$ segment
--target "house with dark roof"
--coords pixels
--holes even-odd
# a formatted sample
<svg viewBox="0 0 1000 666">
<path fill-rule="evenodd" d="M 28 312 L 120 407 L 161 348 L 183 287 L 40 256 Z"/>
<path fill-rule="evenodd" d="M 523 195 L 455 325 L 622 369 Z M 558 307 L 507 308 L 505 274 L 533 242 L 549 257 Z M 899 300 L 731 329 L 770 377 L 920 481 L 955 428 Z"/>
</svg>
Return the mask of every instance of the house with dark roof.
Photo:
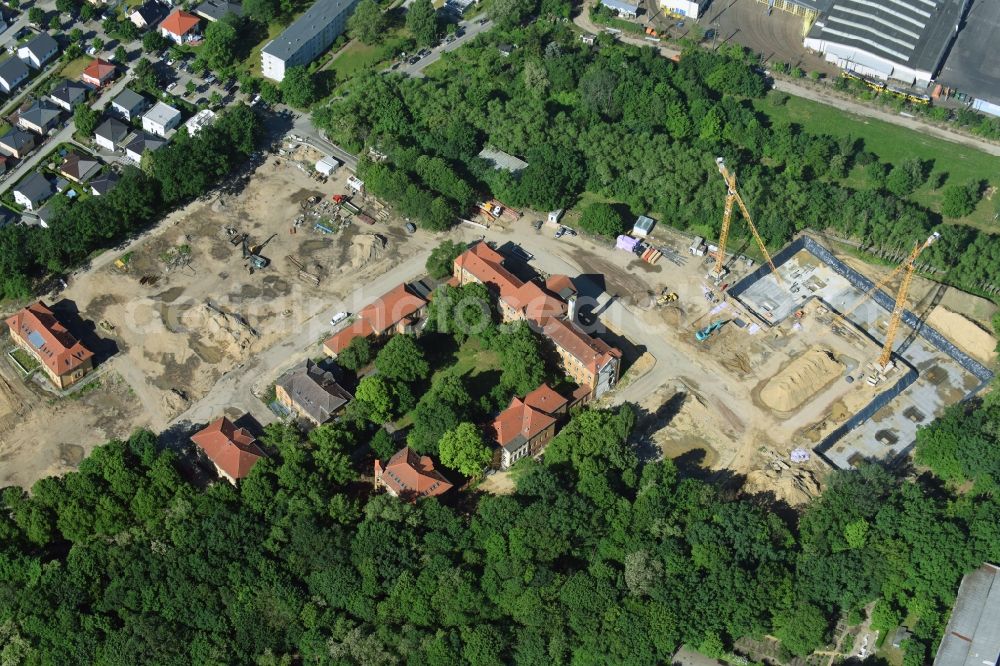
<svg viewBox="0 0 1000 666">
<path fill-rule="evenodd" d="M 579 384 L 588 388 L 590 399 L 599 397 L 616 384 L 620 371 L 621 351 L 592 336 L 578 327 L 574 320 L 576 290 L 569 277 L 558 275 L 549 276 L 544 283 L 534 281 L 524 282 L 504 266 L 505 258 L 485 242 L 479 242 L 455 259 L 451 284 L 460 285 L 475 282 L 483 284 L 497 296 L 500 314 L 505 322 L 526 321 L 554 346 L 565 371 Z"/>
<path fill-rule="evenodd" d="M 128 15 L 129 20 L 140 30 L 146 29 L 160 21 L 163 15 L 163 5 L 153 0 L 149 0 L 141 5 L 134 8 Z"/>
<path fill-rule="evenodd" d="M 35 147 L 35 135 L 21 129 L 15 128 L 10 130 L 0 138 L 0 147 L 16 158 L 21 159 Z"/>
<path fill-rule="evenodd" d="M 235 2 L 229 2 L 225 0 L 207 0 L 195 7 L 194 13 L 210 22 L 218 21 L 228 14 L 233 14 L 236 16 L 242 16 L 243 12 L 242 4 Z"/>
<path fill-rule="evenodd" d="M 337 382 L 333 374 L 309 360 L 282 375 L 275 384 L 276 401 L 296 416 L 318 426 L 325 423 L 341 412 L 354 397 Z"/>
<path fill-rule="evenodd" d="M 200 18 L 180 9 L 176 9 L 160 23 L 159 28 L 161 35 L 179 45 L 201 40 Z"/>
<path fill-rule="evenodd" d="M 415 294 L 410 286 L 403 283 L 364 308 L 359 312 L 354 323 L 325 341 L 324 348 L 326 354 L 334 358 L 356 337 L 381 337 L 394 334 L 406 334 L 413 333 L 426 312 L 427 300 Z"/>
<path fill-rule="evenodd" d="M 94 138 L 97 145 L 109 151 L 115 151 L 129 134 L 130 130 L 129 126 L 115 118 L 109 118 L 96 129 Z"/>
<path fill-rule="evenodd" d="M 24 110 L 19 113 L 17 124 L 23 129 L 30 130 L 40 135 L 44 135 L 58 124 L 62 112 L 60 108 L 45 100 L 35 100 Z"/>
<path fill-rule="evenodd" d="M 389 494 L 408 501 L 413 501 L 427 497 L 439 496 L 452 488 L 453 484 L 434 468 L 433 462 L 429 456 L 421 456 L 408 447 L 404 447 L 390 458 L 384 465 L 377 459 L 374 464 L 374 483 L 376 488 L 384 487 Z"/>
<path fill-rule="evenodd" d="M 95 58 L 83 71 L 80 78 L 83 82 L 96 88 L 101 88 L 112 82 L 115 77 L 117 69 L 115 64 L 109 61 L 99 58 Z"/>
<path fill-rule="evenodd" d="M 55 194 L 56 190 L 51 181 L 43 175 L 36 171 L 20 181 L 13 190 L 15 202 L 22 206 L 29 211 L 35 211 L 47 200 Z"/>
<path fill-rule="evenodd" d="M 115 114 L 127 122 L 131 122 L 135 118 L 141 115 L 150 105 L 149 100 L 142 95 L 126 87 L 120 94 L 113 99 L 110 108 L 111 112 Z"/>
<path fill-rule="evenodd" d="M 69 152 L 65 157 L 59 169 L 59 173 L 71 181 L 77 183 L 82 183 L 87 181 L 101 169 L 101 163 L 97 160 L 89 156 L 83 156 L 76 152 Z"/>
<path fill-rule="evenodd" d="M 75 81 L 63 80 L 52 89 L 48 95 L 48 99 L 61 108 L 66 111 L 72 112 L 74 107 L 78 104 L 84 102 L 89 89 L 81 83 Z"/>
<path fill-rule="evenodd" d="M 99 196 L 105 195 L 113 189 L 119 180 L 119 176 L 114 171 L 106 171 L 93 178 L 89 184 L 92 195 Z"/>
<path fill-rule="evenodd" d="M 55 57 L 58 52 L 58 44 L 51 36 L 45 33 L 39 33 L 27 41 L 20 45 L 17 51 L 17 56 L 30 67 L 34 69 L 40 69 L 47 63 Z"/>
<path fill-rule="evenodd" d="M 153 152 L 166 145 L 167 141 L 164 139 L 144 132 L 140 132 L 130 141 L 125 146 L 125 153 L 128 158 L 136 163 L 140 163 L 143 156 L 146 152 Z"/>
<path fill-rule="evenodd" d="M 255 438 L 246 428 L 237 426 L 226 417 L 221 417 L 192 436 L 191 440 L 213 464 L 218 474 L 233 484 L 247 476 L 257 461 L 266 455 L 258 445 Z"/>
<path fill-rule="evenodd" d="M 13 159 L 5 155 L 0 154 L 0 174 L 6 173 Z"/>
<path fill-rule="evenodd" d="M 29 76 L 29 71 L 26 65 L 18 58 L 13 56 L 0 63 L 0 90 L 6 93 L 10 93 L 14 89 Z"/>
<path fill-rule="evenodd" d="M 20 310 L 6 320 L 12 340 L 40 363 L 40 366 L 53 383 L 60 389 L 64 389 L 76 383 L 93 369 L 93 353 L 77 340 L 41 300 Z"/>
</svg>

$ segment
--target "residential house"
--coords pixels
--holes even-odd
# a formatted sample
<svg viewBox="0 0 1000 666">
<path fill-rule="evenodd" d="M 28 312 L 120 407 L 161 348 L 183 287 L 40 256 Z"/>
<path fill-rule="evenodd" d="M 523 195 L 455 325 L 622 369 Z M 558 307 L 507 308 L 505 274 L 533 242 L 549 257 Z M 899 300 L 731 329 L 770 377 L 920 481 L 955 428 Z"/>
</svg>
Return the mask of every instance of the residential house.
<svg viewBox="0 0 1000 666">
<path fill-rule="evenodd" d="M 87 94 L 89 89 L 81 83 L 67 80 L 64 80 L 52 89 L 47 98 L 65 111 L 72 112 L 74 108 L 77 104 L 85 102 Z"/>
<path fill-rule="evenodd" d="M 59 169 L 59 173 L 75 183 L 82 183 L 87 181 L 99 171 L 101 167 L 101 163 L 97 160 L 88 156 L 82 156 L 76 152 L 71 152 L 66 155 L 62 164 Z"/>
<path fill-rule="evenodd" d="M 21 159 L 35 147 L 35 135 L 21 129 L 15 128 L 10 130 L 0 138 L 0 147 L 16 158 Z"/>
<path fill-rule="evenodd" d="M 501 55 L 505 57 L 509 57 L 513 52 L 514 46 L 508 43 L 498 45 L 498 51 Z"/>
<path fill-rule="evenodd" d="M 177 127 L 181 120 L 181 112 L 178 110 L 162 102 L 157 102 L 151 109 L 142 116 L 142 127 L 144 131 L 157 135 L 161 137 L 166 137 L 167 133 Z"/>
<path fill-rule="evenodd" d="M 229 2 L 225 0 L 207 0 L 196 6 L 194 13 L 210 22 L 214 22 L 219 20 L 228 14 L 233 14 L 237 16 L 242 16 L 243 12 L 242 4 L 235 2 Z"/>
<path fill-rule="evenodd" d="M 115 78 L 116 70 L 115 64 L 100 58 L 95 58 L 83 71 L 80 78 L 83 82 L 96 88 L 101 88 L 110 83 Z"/>
<path fill-rule="evenodd" d="M 616 383 L 620 372 L 621 352 L 580 329 L 575 322 L 576 291 L 569 277 L 558 275 L 550 276 L 543 284 L 535 281 L 524 282 L 505 267 L 503 256 L 484 242 L 480 242 L 455 259 L 452 283 L 458 285 L 474 282 L 485 284 L 497 297 L 500 313 L 504 321 L 525 321 L 554 345 L 566 372 L 579 384 L 589 389 L 588 398 L 598 398 Z"/>
<path fill-rule="evenodd" d="M 109 118 L 96 129 L 94 138 L 97 145 L 109 151 L 115 151 L 128 135 L 130 130 L 129 126 L 115 118 Z"/>
<path fill-rule="evenodd" d="M 39 209 L 35 213 L 39 223 L 42 228 L 49 228 L 54 220 L 56 209 L 54 203 L 56 199 L 52 198 Z"/>
<path fill-rule="evenodd" d="M 194 136 L 203 128 L 212 124 L 216 117 L 216 113 L 208 109 L 203 109 L 186 121 L 185 126 L 190 136 Z"/>
<path fill-rule="evenodd" d="M 134 138 L 125 145 L 125 151 L 126 157 L 138 164 L 146 152 L 152 152 L 157 150 L 167 144 L 165 139 L 143 132 L 135 134 Z"/>
<path fill-rule="evenodd" d="M 163 36 L 179 45 L 197 41 L 201 39 L 200 18 L 182 10 L 176 9 L 160 23 L 159 30 Z"/>
<path fill-rule="evenodd" d="M 35 211 L 56 192 L 52 182 L 39 172 L 34 172 L 17 183 L 13 191 L 15 202 L 22 206 L 29 211 Z"/>
<path fill-rule="evenodd" d="M 374 464 L 375 488 L 384 487 L 389 494 L 411 502 L 426 497 L 439 496 L 452 488 L 453 484 L 434 468 L 433 461 L 427 456 L 420 456 L 408 447 L 404 447 L 390 458 L 383 466 L 378 459 Z"/>
<path fill-rule="evenodd" d="M 117 115 L 127 122 L 130 122 L 142 114 L 150 105 L 149 100 L 142 95 L 126 87 L 120 94 L 113 99 L 111 106 L 111 112 Z"/>
<path fill-rule="evenodd" d="M 58 124 L 61 114 L 61 109 L 44 100 L 36 100 L 18 114 L 18 126 L 24 129 L 30 130 L 40 135 L 44 135 Z"/>
<path fill-rule="evenodd" d="M 620 16 L 627 18 L 636 18 L 638 15 L 639 7 L 630 3 L 624 2 L 621 0 L 600 0 L 602 5 L 614 11 Z"/>
<path fill-rule="evenodd" d="M 327 355 L 335 358 L 356 337 L 380 337 L 400 333 L 406 334 L 414 332 L 417 325 L 426 312 L 427 300 L 413 292 L 404 282 L 361 310 L 358 314 L 355 322 L 325 341 L 324 348 Z"/>
<path fill-rule="evenodd" d="M 9 93 L 14 89 L 29 76 L 29 71 L 26 65 L 18 57 L 11 57 L 0 63 L 0 89 L 5 93 Z"/>
<path fill-rule="evenodd" d="M 523 401 L 527 407 L 531 408 L 558 419 L 567 416 L 569 412 L 570 400 L 566 398 L 552 388 L 547 384 L 543 383 L 537 388 L 526 395 Z"/>
<path fill-rule="evenodd" d="M 19 59 L 32 69 L 40 69 L 51 60 L 55 57 L 58 52 L 58 44 L 51 36 L 45 33 L 38 33 L 18 47 L 16 52 Z"/>
<path fill-rule="evenodd" d="M 245 427 L 238 427 L 226 417 L 221 417 L 191 437 L 192 441 L 199 447 L 213 464 L 218 474 L 235 485 L 237 481 L 247 476 L 257 461 L 266 455 L 258 445 L 253 435 Z"/>
<path fill-rule="evenodd" d="M 45 33 L 39 33 L 18 47 L 17 54 L 18 58 L 34 69 L 40 69 L 51 60 L 55 57 L 58 52 L 58 44 L 51 36 Z"/>
<path fill-rule="evenodd" d="M 325 423 L 338 414 L 352 399 L 351 394 L 338 384 L 332 373 L 323 369 L 311 360 L 307 360 L 281 376 L 276 383 L 275 388 L 277 402 L 286 408 L 293 414 L 317 426 Z"/>
<path fill-rule="evenodd" d="M 515 396 L 508 407 L 493 420 L 493 429 L 498 447 L 498 462 L 501 469 L 506 469 L 525 456 L 537 454 L 554 436 L 556 427 L 556 418 L 540 410 L 528 406 L 526 402 Z"/>
<path fill-rule="evenodd" d="M 10 165 L 11 158 L 5 155 L 0 154 L 0 175 L 6 173 Z"/>
<path fill-rule="evenodd" d="M 97 196 L 105 195 L 113 189 L 119 180 L 119 176 L 114 171 L 106 171 L 91 180 L 89 184 L 92 195 Z"/>
<path fill-rule="evenodd" d="M 163 13 L 163 5 L 153 0 L 149 0 L 141 5 L 134 8 L 128 15 L 129 20 L 139 29 L 143 30 L 148 28 L 160 21 Z"/>
<path fill-rule="evenodd" d="M 64 389 L 76 383 L 93 369 L 93 352 L 88 349 L 71 334 L 44 302 L 39 301 L 20 310 L 6 320 L 12 340 L 40 363 L 41 368 L 57 388 Z"/>
<path fill-rule="evenodd" d="M 16 223 L 20 220 L 20 215 L 5 207 L 0 207 L 0 228 Z"/>
<path fill-rule="evenodd" d="M 316 3 L 274 39 L 266 44 L 261 51 L 263 76 L 278 82 L 282 81 L 288 69 L 294 66 L 306 66 L 332 45 L 334 41 L 344 30 L 348 19 L 352 13 L 358 0 L 324 0 Z"/>
</svg>

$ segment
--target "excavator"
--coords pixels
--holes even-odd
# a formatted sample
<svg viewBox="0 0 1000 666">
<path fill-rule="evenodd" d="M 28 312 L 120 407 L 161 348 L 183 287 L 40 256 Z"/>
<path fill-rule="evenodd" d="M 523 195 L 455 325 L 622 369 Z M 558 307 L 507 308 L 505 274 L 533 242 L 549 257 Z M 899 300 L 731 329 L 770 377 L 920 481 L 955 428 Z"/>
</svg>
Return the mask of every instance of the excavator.
<svg viewBox="0 0 1000 666">
<path fill-rule="evenodd" d="M 675 292 L 669 292 L 667 287 L 664 287 L 661 291 L 656 300 L 657 306 L 662 306 L 674 302 L 678 300 L 678 294 Z"/>
<path fill-rule="evenodd" d="M 726 324 L 728 320 L 719 320 L 699 330 L 695 334 L 696 339 L 700 342 L 708 339 L 715 332 L 720 329 Z"/>
<path fill-rule="evenodd" d="M 273 233 L 272 236 L 261 243 L 256 245 L 249 245 L 248 241 L 245 235 L 242 242 L 243 248 L 243 258 L 249 260 L 248 270 L 252 273 L 254 269 L 263 269 L 271 262 L 265 257 L 261 253 L 265 246 L 278 235 Z"/>
</svg>

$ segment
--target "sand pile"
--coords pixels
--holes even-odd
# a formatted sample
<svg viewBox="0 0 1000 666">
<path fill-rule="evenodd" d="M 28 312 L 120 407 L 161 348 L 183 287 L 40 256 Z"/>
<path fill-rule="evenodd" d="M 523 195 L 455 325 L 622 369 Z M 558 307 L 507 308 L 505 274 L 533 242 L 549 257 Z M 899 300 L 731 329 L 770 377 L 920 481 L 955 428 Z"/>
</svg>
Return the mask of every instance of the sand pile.
<svg viewBox="0 0 1000 666">
<path fill-rule="evenodd" d="M 386 245 L 386 239 L 376 234 L 360 234 L 352 239 L 350 254 L 352 267 L 359 268 L 372 261 L 376 261 L 382 257 L 384 253 Z"/>
<path fill-rule="evenodd" d="M 941 333 L 962 350 L 971 356 L 984 363 L 991 363 L 995 358 L 996 338 L 969 319 L 960 314 L 951 311 L 939 305 L 932 310 L 926 320 L 927 324 Z"/>
<path fill-rule="evenodd" d="M 779 412 L 787 412 L 792 411 L 807 401 L 844 372 L 844 366 L 833 358 L 831 351 L 818 347 L 812 347 L 785 367 L 770 379 L 760 392 L 760 399 L 768 407 Z"/>
<path fill-rule="evenodd" d="M 218 348 L 226 355 L 238 357 L 251 345 L 256 336 L 253 331 L 236 316 L 225 313 L 205 303 L 202 307 L 187 309 L 181 316 L 181 321 L 185 328 L 199 336 L 202 342 Z"/>
<path fill-rule="evenodd" d="M 743 488 L 744 492 L 752 494 L 772 492 L 777 499 L 783 500 L 793 506 L 804 504 L 821 493 L 821 488 L 812 471 L 796 469 L 776 469 L 772 468 L 752 471 L 748 473 Z"/>
</svg>

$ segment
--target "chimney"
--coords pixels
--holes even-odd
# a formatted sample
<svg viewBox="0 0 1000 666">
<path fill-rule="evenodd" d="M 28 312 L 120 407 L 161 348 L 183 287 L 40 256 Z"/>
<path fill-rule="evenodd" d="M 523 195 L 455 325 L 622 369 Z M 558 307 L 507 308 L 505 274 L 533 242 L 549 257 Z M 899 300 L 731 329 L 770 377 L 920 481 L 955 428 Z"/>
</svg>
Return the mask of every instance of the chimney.
<svg viewBox="0 0 1000 666">
<path fill-rule="evenodd" d="M 567 305 L 568 307 L 567 312 L 569 321 L 574 324 L 576 323 L 575 315 L 576 317 L 576 304 L 577 296 L 574 294 L 569 297 L 567 301 Z"/>
</svg>

